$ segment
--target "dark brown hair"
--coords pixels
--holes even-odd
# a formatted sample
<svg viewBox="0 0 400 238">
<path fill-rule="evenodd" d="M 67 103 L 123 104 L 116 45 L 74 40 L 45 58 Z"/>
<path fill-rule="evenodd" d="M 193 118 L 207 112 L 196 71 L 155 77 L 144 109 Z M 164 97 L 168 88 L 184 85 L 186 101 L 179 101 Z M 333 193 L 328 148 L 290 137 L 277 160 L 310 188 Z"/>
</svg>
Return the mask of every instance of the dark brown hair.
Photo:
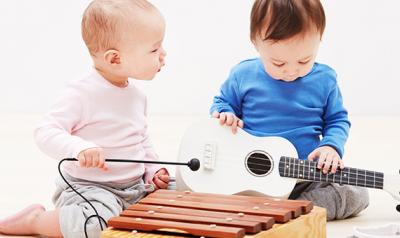
<svg viewBox="0 0 400 238">
<path fill-rule="evenodd" d="M 253 5 L 251 15 L 250 36 L 252 41 L 255 41 L 256 37 L 260 36 L 262 40 L 271 40 L 275 41 L 288 39 L 298 34 L 303 33 L 314 28 L 319 32 L 322 38 L 325 27 L 325 15 L 323 7 L 319 0 L 256 0 Z"/>
</svg>

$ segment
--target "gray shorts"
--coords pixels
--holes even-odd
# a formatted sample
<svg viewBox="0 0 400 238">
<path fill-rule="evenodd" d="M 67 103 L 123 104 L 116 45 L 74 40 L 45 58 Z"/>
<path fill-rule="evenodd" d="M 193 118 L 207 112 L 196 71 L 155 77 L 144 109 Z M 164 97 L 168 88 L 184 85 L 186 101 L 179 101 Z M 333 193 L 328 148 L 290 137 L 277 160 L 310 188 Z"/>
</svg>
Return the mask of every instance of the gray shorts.
<svg viewBox="0 0 400 238">
<path fill-rule="evenodd" d="M 114 216 L 117 216 L 130 205 L 135 203 L 148 193 L 154 190 L 153 186 L 149 184 L 144 184 L 142 179 L 121 184 L 119 183 L 99 183 L 78 179 L 70 176 L 64 173 L 63 175 L 71 185 L 87 199 L 91 202 L 98 212 L 99 215 L 105 219 L 105 221 Z M 91 206 L 86 202 L 77 194 L 59 177 L 56 181 L 57 188 L 53 198 L 53 202 L 56 207 L 60 209 L 59 220 L 61 231 L 65 238 L 74 238 L 85 237 L 84 229 L 84 225 L 87 218 L 95 213 Z M 88 222 L 86 226 L 88 237 L 100 237 L 101 231 L 98 218 L 93 216 Z M 104 223 L 102 228 L 105 228 Z"/>
<path fill-rule="evenodd" d="M 313 202 L 316 205 L 327 209 L 327 221 L 344 219 L 355 216 L 369 206 L 369 195 L 366 188 L 328 183 L 320 182 L 301 182 L 296 184 L 289 198 L 294 199 L 308 200 Z"/>
</svg>

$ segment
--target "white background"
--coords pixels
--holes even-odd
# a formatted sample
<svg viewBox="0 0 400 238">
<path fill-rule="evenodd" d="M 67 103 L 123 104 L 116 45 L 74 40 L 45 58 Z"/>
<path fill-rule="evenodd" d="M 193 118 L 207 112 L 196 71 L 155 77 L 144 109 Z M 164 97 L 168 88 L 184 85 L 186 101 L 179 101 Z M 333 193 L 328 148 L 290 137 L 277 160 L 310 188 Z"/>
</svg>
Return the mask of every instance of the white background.
<svg viewBox="0 0 400 238">
<path fill-rule="evenodd" d="M 32 136 L 33 129 L 39 122 L 41 117 L 69 80 L 77 78 L 91 66 L 90 60 L 80 35 L 80 23 L 82 12 L 90 0 L 0 0 L 0 148 L 2 163 L 0 167 L 0 185 L 2 192 L 0 199 L 0 219 L 16 212 L 31 203 L 38 202 L 52 210 L 51 195 L 54 191 L 54 179 L 57 175 L 57 161 L 48 158 L 37 149 Z M 399 90 L 400 20 L 400 0 L 323 0 L 327 17 L 327 26 L 319 56 L 319 61 L 330 65 L 336 69 L 346 105 L 354 119 L 346 151 L 346 166 L 368 169 L 397 174 L 400 167 L 398 152 L 400 141 L 400 101 Z M 155 115 L 150 118 L 150 133 L 157 151 L 162 160 L 176 161 L 180 140 L 185 130 L 198 116 L 180 114 L 207 114 L 212 98 L 232 67 L 242 60 L 256 55 L 249 40 L 249 17 L 252 0 L 152 0 L 163 13 L 167 23 L 165 46 L 168 52 L 167 65 L 154 81 L 144 83 L 150 99 L 150 111 Z M 341 238 L 350 236 L 354 226 L 373 226 L 398 222 L 398 213 L 393 209 L 397 203 L 387 194 L 378 190 L 370 190 L 371 204 L 360 216 L 349 220 L 327 223 L 328 237 Z M 400 187 L 400 178 L 397 177 L 396 189 Z"/>
<path fill-rule="evenodd" d="M 167 24 L 167 32 L 164 45 L 167 51 L 167 65 L 154 81 L 144 83 L 150 102 L 150 113 L 192 113 L 207 114 L 212 99 L 225 79 L 231 67 L 244 59 L 257 56 L 249 39 L 249 18 L 252 0 L 185 0 L 152 0 L 165 16 Z M 90 67 L 91 62 L 80 35 L 80 22 L 82 13 L 89 1 L 85 0 L 75 1 L 47 0 L 0 1 L 0 44 L 1 48 L 0 67 L 0 113 L 44 113 L 68 81 L 79 77 Z M 327 27 L 320 50 L 318 61 L 329 65 L 336 69 L 346 106 L 351 115 L 400 115 L 400 97 L 398 92 L 399 86 L 400 24 L 400 0 L 370 0 L 334 1 L 324 0 L 323 4 L 327 15 Z"/>
</svg>

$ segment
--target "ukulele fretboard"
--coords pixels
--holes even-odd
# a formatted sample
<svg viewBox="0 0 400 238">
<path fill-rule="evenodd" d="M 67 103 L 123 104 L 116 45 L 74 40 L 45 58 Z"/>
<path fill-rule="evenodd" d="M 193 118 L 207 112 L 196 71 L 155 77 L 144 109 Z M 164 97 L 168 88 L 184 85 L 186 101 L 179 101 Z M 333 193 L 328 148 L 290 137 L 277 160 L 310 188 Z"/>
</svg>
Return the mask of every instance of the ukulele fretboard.
<svg viewBox="0 0 400 238">
<path fill-rule="evenodd" d="M 351 185 L 364 187 L 381 189 L 383 188 L 384 174 L 380 172 L 371 171 L 354 168 L 346 167 L 342 170 L 338 169 L 335 174 L 330 173 L 324 174 L 321 170 L 317 168 L 317 162 L 305 160 L 301 160 L 293 158 L 281 156 L 279 164 L 279 170 L 280 176 L 284 177 L 299 178 L 297 179 L 334 183 Z"/>
</svg>

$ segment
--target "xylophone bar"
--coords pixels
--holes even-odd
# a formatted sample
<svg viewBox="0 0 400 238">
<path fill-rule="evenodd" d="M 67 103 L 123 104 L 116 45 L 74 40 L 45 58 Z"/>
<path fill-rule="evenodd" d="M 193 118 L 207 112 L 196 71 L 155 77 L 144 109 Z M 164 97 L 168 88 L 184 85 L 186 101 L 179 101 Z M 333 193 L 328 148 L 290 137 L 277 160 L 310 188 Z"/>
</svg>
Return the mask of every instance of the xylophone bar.
<svg viewBox="0 0 400 238">
<path fill-rule="evenodd" d="M 274 218 L 265 216 L 260 216 L 244 214 L 225 212 L 217 212 L 205 210 L 192 209 L 186 208 L 180 208 L 174 207 L 162 206 L 143 204 L 134 204 L 120 214 L 123 216 L 127 211 L 135 210 L 133 211 L 153 211 L 159 213 L 175 214 L 186 215 L 198 216 L 205 220 L 209 218 L 220 218 L 224 219 L 231 218 L 237 221 L 252 221 L 261 223 L 261 229 L 264 230 L 270 229 L 274 223 Z"/>
<path fill-rule="evenodd" d="M 298 218 L 302 213 L 302 208 L 303 207 L 289 204 L 282 204 L 282 202 L 270 201 L 266 202 L 265 200 L 262 202 L 256 202 L 238 198 L 235 199 L 234 197 L 230 199 L 222 198 L 209 197 L 194 195 L 187 193 L 183 195 L 179 194 L 167 193 L 153 193 L 146 196 L 149 198 L 155 198 L 168 199 L 168 200 L 172 199 L 176 199 L 179 201 L 188 201 L 206 203 L 221 204 L 225 204 L 243 206 L 247 206 L 263 208 L 270 208 L 283 209 L 290 210 L 292 214 L 292 218 Z"/>
<path fill-rule="evenodd" d="M 172 199 L 168 200 L 155 198 L 148 198 L 146 197 L 139 201 L 140 204 L 148 204 L 157 205 L 178 207 L 198 209 L 216 211 L 241 213 L 255 215 L 269 216 L 273 217 L 276 221 L 281 222 L 285 222 L 289 221 L 292 217 L 292 213 L 289 209 L 267 208 L 263 208 L 247 206 L 228 205 L 224 204 L 206 203 L 185 201 L 181 201 L 177 199 L 176 200 Z"/>
<path fill-rule="evenodd" d="M 118 229 L 139 229 L 145 231 L 152 231 L 159 230 L 161 226 L 164 229 L 172 229 L 181 230 L 189 233 L 193 235 L 212 237 L 231 238 L 240 238 L 244 237 L 245 233 L 244 229 L 232 227 L 220 226 L 213 224 L 209 225 L 199 224 L 193 224 L 180 222 L 168 221 L 164 221 L 149 219 L 138 218 L 122 217 L 113 217 L 108 221 L 108 225 Z"/>
<path fill-rule="evenodd" d="M 248 202 L 263 203 L 278 204 L 279 206 L 288 208 L 293 207 L 301 207 L 302 211 L 302 214 L 306 214 L 310 212 L 313 208 L 313 204 L 311 201 L 301 200 L 289 200 L 283 199 L 285 200 L 275 198 L 251 196 L 235 195 L 214 194 L 208 193 L 203 193 L 187 191 L 183 191 L 167 190 L 164 189 L 160 190 L 156 190 L 157 194 L 181 195 L 184 196 L 188 195 L 192 196 L 201 197 L 212 199 L 218 199 L 216 198 L 231 200 L 250 201 Z"/>
<path fill-rule="evenodd" d="M 147 212 L 142 211 L 138 211 L 126 210 L 121 213 L 121 217 L 122 216 L 137 218 L 146 218 L 160 220 L 172 221 L 192 223 L 205 224 L 209 225 L 210 224 L 214 224 L 218 226 L 236 227 L 245 229 L 245 232 L 253 234 L 261 231 L 261 223 L 252 221 L 242 221 L 236 220 L 232 218 L 213 218 L 209 217 L 207 218 L 198 216 L 188 215 L 175 214 L 159 213 L 151 210 Z"/>
</svg>

